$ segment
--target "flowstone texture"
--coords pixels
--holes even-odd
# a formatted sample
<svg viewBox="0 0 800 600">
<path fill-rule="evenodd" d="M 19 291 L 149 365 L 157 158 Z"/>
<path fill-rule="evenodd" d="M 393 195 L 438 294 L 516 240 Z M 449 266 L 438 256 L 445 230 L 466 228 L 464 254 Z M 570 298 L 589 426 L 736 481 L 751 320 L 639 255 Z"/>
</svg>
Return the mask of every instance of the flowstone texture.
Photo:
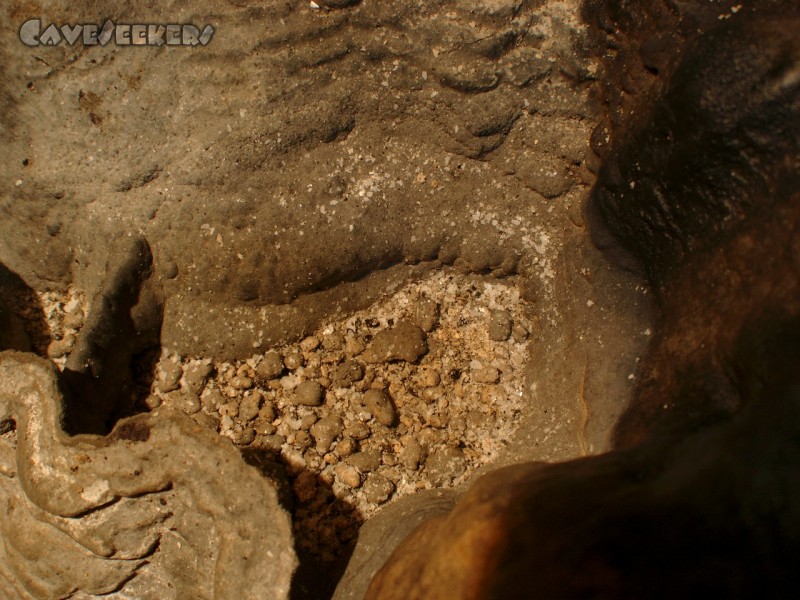
<svg viewBox="0 0 800 600">
<path fill-rule="evenodd" d="M 182 411 L 209 433 L 197 445 L 216 447 L 214 430 L 238 444 L 248 461 L 284 468 L 294 525 L 315 522 L 294 539 L 299 551 L 352 537 L 353 519 L 337 519 L 348 510 L 365 518 L 415 487 L 466 485 L 482 471 L 526 460 L 561 461 L 609 450 L 611 427 L 627 406 L 651 332 L 651 294 L 640 278 L 611 267 L 589 241 L 582 211 L 598 167 L 589 140 L 600 116 L 591 97 L 600 63 L 585 52 L 588 36 L 577 0 L 452 0 L 437 2 L 264 2 L 124 3 L 106 0 L 84 7 L 57 0 L 34 7 L 12 0 L 0 22 L 1 95 L 0 140 L 6 160 L 0 164 L 0 261 L 32 290 L 7 305 L 27 326 L 36 353 L 49 355 L 71 384 L 70 433 L 101 432 L 132 411 L 149 411 L 150 424 Z M 26 46 L 17 39 L 21 23 L 36 16 L 46 23 L 102 22 L 110 16 L 117 22 L 213 24 L 216 33 L 208 45 L 194 48 Z M 351 328 L 364 349 L 325 347 L 325 330 L 345 334 L 349 318 L 381 310 L 408 287 L 422 289 L 434 278 L 452 277 L 458 289 L 441 297 L 442 328 L 423 315 L 395 348 L 366 338 L 392 329 L 386 314 L 375 329 L 365 322 Z M 292 593 L 313 598 L 329 596 L 335 568 L 303 561 Z M 358 371 L 384 378 L 389 400 L 370 395 L 370 410 L 354 411 L 353 402 L 370 391 Z M 470 285 L 504 288 L 506 306 L 484 306 L 470 297 Z M 89 411 L 98 388 L 118 397 Z M 209 490 L 226 488 L 223 479 L 208 478 Z M 416 306 L 396 314 L 417 320 Z M 332 554 L 347 559 L 347 548 L 334 545 Z M 430 403 L 424 389 L 443 392 Z M 454 315 L 461 305 L 476 315 Z M 321 348 L 302 345 L 317 336 Z M 409 442 L 421 431 L 420 448 Z M 445 453 L 427 452 L 441 443 Z M 453 355 L 460 364 L 444 368 Z"/>
<path fill-rule="evenodd" d="M 279 505 L 275 487 L 243 462 L 233 447 L 199 427 L 182 414 L 166 410 L 122 420 L 106 438 L 92 435 L 66 436 L 61 429 L 63 407 L 53 368 L 47 361 L 26 353 L 5 352 L 0 355 L 0 500 L 4 517 L 0 523 L 0 591 L 5 598 L 243 598 L 286 598 L 295 564 L 289 515 Z"/>
</svg>

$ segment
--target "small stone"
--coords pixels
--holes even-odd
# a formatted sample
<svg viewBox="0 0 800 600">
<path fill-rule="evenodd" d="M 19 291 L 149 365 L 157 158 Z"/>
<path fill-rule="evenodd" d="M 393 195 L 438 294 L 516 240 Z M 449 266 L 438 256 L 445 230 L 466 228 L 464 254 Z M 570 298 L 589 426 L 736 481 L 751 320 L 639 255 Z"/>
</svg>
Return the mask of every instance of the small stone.
<svg viewBox="0 0 800 600">
<path fill-rule="evenodd" d="M 225 398 L 217 388 L 209 390 L 208 388 L 201 397 L 201 402 L 204 409 L 209 412 L 216 412 L 220 406 L 226 402 Z"/>
<path fill-rule="evenodd" d="M 233 442 L 238 445 L 248 445 L 252 443 L 255 439 L 255 430 L 251 427 L 245 427 L 240 430 L 234 431 L 233 438 Z"/>
<path fill-rule="evenodd" d="M 342 433 L 343 427 L 343 421 L 337 416 L 330 416 L 322 419 L 314 424 L 311 428 L 311 433 L 316 443 L 316 450 L 321 454 L 327 453 L 338 436 Z"/>
<path fill-rule="evenodd" d="M 354 334 L 348 334 L 345 339 L 345 344 L 344 349 L 346 354 L 350 356 L 356 356 L 362 353 L 366 347 L 366 345 L 362 339 Z"/>
<path fill-rule="evenodd" d="M 506 341 L 511 334 L 512 328 L 512 322 L 510 314 L 504 310 L 492 310 L 488 330 L 490 339 L 494 341 Z"/>
<path fill-rule="evenodd" d="M 314 412 L 303 415 L 300 420 L 300 429 L 305 430 L 309 430 L 314 424 L 318 422 L 319 418 Z"/>
<path fill-rule="evenodd" d="M 415 470 L 418 468 L 424 457 L 424 450 L 418 441 L 414 437 L 409 437 L 399 457 L 402 464 L 407 468 L 411 470 Z"/>
<path fill-rule="evenodd" d="M 231 385 L 234 389 L 239 390 L 247 390 L 253 388 L 253 382 L 250 377 L 237 375 L 231 379 Z"/>
<path fill-rule="evenodd" d="M 388 500 L 394 490 L 394 485 L 385 477 L 377 473 L 371 473 L 367 478 L 363 487 L 365 497 L 368 502 L 375 504 L 382 504 Z"/>
<path fill-rule="evenodd" d="M 317 381 L 304 381 L 296 387 L 292 396 L 293 403 L 306 406 L 318 406 L 322 404 L 323 396 L 323 388 Z"/>
<path fill-rule="evenodd" d="M 491 384 L 497 383 L 500 378 L 500 372 L 497 368 L 489 366 L 476 369 L 471 372 L 473 381 L 478 383 Z"/>
<path fill-rule="evenodd" d="M 431 332 L 436 326 L 439 320 L 439 305 L 434 301 L 429 298 L 421 298 L 416 305 L 414 311 L 414 320 L 421 329 L 426 332 Z"/>
<path fill-rule="evenodd" d="M 183 391 L 174 391 L 167 394 L 165 398 L 168 404 L 190 415 L 199 411 L 201 407 L 200 401 L 197 395 L 187 389 Z"/>
<path fill-rule="evenodd" d="M 320 341 L 318 337 L 314 336 L 309 336 L 300 342 L 300 347 L 303 352 L 311 352 L 317 349 L 320 345 Z"/>
<path fill-rule="evenodd" d="M 385 390 L 379 389 L 370 389 L 365 392 L 363 400 L 366 407 L 379 423 L 385 426 L 391 427 L 397 424 L 397 413 L 393 403 L 389 395 Z"/>
<path fill-rule="evenodd" d="M 59 340 L 54 340 L 48 345 L 47 352 L 48 357 L 52 358 L 52 359 L 64 357 L 73 349 L 76 339 L 73 334 L 68 334 Z"/>
<path fill-rule="evenodd" d="M 522 325 L 518 323 L 515 323 L 512 328 L 512 334 L 513 340 L 517 343 L 521 343 L 527 340 L 529 333 L 527 329 Z"/>
<path fill-rule="evenodd" d="M 146 407 L 150 410 L 153 410 L 157 408 L 162 405 L 162 400 L 159 396 L 152 394 L 147 396 L 144 402 Z"/>
<path fill-rule="evenodd" d="M 188 388 L 196 394 L 200 394 L 202 391 L 208 378 L 213 371 L 213 366 L 209 362 L 191 361 L 184 369 L 184 379 Z"/>
<path fill-rule="evenodd" d="M 371 431 L 367 424 L 359 421 L 355 421 L 346 427 L 345 434 L 356 440 L 360 441 L 370 437 Z"/>
<path fill-rule="evenodd" d="M 255 391 L 246 395 L 239 407 L 239 411 L 238 416 L 241 421 L 246 422 L 253 420 L 258 416 L 262 404 L 264 400 L 260 391 Z"/>
<path fill-rule="evenodd" d="M 369 363 L 390 362 L 400 360 L 413 363 L 428 351 L 425 332 L 419 327 L 407 321 L 401 321 L 394 328 L 380 331 L 376 334 L 363 354 L 363 359 Z"/>
<path fill-rule="evenodd" d="M 84 322 L 84 313 L 81 307 L 76 303 L 65 311 L 64 320 L 63 322 L 64 326 L 70 329 L 77 330 L 83 326 Z"/>
<path fill-rule="evenodd" d="M 357 449 L 357 443 L 353 438 L 349 437 L 345 437 L 338 442 L 334 451 L 337 456 L 341 458 L 345 458 L 353 454 Z"/>
<path fill-rule="evenodd" d="M 323 336 L 322 341 L 322 346 L 326 352 L 336 352 L 341 350 L 343 346 L 344 341 L 341 335 L 337 333 L 332 333 Z"/>
<path fill-rule="evenodd" d="M 294 436 L 294 444 L 302 450 L 309 448 L 312 444 L 311 438 L 308 432 L 300 430 L 296 432 Z"/>
<path fill-rule="evenodd" d="M 283 361 L 279 353 L 274 351 L 271 351 L 264 355 L 264 356 L 257 366 L 255 371 L 258 376 L 266 380 L 271 380 L 277 378 L 283 373 L 284 367 Z"/>
<path fill-rule="evenodd" d="M 368 472 L 373 471 L 379 468 L 381 463 L 381 454 L 376 450 L 365 450 L 367 451 L 358 452 L 348 457 L 346 463 L 356 468 L 361 472 Z"/>
<path fill-rule="evenodd" d="M 278 430 L 271 422 L 263 420 L 260 417 L 255 420 L 253 426 L 257 434 L 257 435 L 268 436 L 273 434 Z"/>
<path fill-rule="evenodd" d="M 286 438 L 281 435 L 265 435 L 259 439 L 259 445 L 264 448 L 273 452 L 279 452 L 282 448 L 282 447 L 286 442 Z"/>
<path fill-rule="evenodd" d="M 273 403 L 265 401 L 259 412 L 258 418 L 271 423 L 271 422 L 275 420 L 275 409 Z"/>
<path fill-rule="evenodd" d="M 422 367 L 418 373 L 418 382 L 421 387 L 428 388 L 439 386 L 441 380 L 440 374 L 435 370 L 429 367 Z"/>
<path fill-rule="evenodd" d="M 461 449 L 453 446 L 445 446 L 435 450 L 430 454 L 425 463 L 425 471 L 431 483 L 435 486 L 440 486 L 448 484 L 466 471 L 466 459 Z"/>
<path fill-rule="evenodd" d="M 339 463 L 335 468 L 336 478 L 343 484 L 351 488 L 358 488 L 361 484 L 361 480 L 360 475 L 357 469 L 344 463 Z"/>
<path fill-rule="evenodd" d="M 181 362 L 171 360 L 167 360 L 162 363 L 157 381 L 157 387 L 160 392 L 167 393 L 178 389 L 180 385 L 180 380 L 183 374 Z"/>
<path fill-rule="evenodd" d="M 334 386 L 341 388 L 349 388 L 357 381 L 361 380 L 364 376 L 364 369 L 362 365 L 355 361 L 351 360 L 345 360 L 344 362 L 334 367 L 331 378 Z"/>
<path fill-rule="evenodd" d="M 291 370 L 295 370 L 304 366 L 305 360 L 301 352 L 293 351 L 286 354 L 284 358 L 284 363 L 287 368 Z"/>
</svg>

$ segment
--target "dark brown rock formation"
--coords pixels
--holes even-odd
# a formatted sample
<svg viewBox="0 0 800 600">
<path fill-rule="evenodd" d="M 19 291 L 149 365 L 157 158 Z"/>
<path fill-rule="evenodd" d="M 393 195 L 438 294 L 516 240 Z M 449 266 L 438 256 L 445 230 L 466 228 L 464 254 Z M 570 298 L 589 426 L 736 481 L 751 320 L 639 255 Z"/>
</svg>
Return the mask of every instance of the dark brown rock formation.
<svg viewBox="0 0 800 600">
<path fill-rule="evenodd" d="M 755 2 L 745 8 L 729 3 L 652 2 L 589 2 L 586 15 L 599 20 L 615 46 L 604 96 L 610 110 L 606 130 L 596 132 L 596 147 L 605 159 L 587 212 L 596 237 L 614 260 L 645 271 L 656 290 L 661 310 L 659 329 L 641 371 L 637 397 L 616 428 L 617 452 L 557 465 L 526 464 L 495 471 L 475 483 L 449 514 L 428 519 L 409 535 L 370 584 L 368 599 L 580 597 L 621 598 L 701 596 L 718 597 L 790 596 L 800 591 L 795 565 L 800 553 L 800 446 L 800 362 L 800 177 L 800 25 L 797 8 L 785 2 Z"/>
</svg>

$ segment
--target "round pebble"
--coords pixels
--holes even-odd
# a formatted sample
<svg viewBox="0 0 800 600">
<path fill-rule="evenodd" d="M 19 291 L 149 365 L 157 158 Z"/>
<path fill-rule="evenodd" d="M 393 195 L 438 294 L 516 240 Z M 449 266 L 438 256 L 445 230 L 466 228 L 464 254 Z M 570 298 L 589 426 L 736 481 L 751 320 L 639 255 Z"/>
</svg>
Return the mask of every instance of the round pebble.
<svg viewBox="0 0 800 600">
<path fill-rule="evenodd" d="M 371 473 L 367 478 L 362 489 L 367 500 L 372 503 L 379 504 L 386 502 L 394 491 L 394 486 L 392 482 L 385 477 L 377 473 Z"/>
<path fill-rule="evenodd" d="M 264 355 L 264 356 L 255 369 L 257 375 L 267 380 L 271 380 L 280 376 L 284 370 L 284 365 L 283 360 L 278 352 L 272 351 Z"/>
<path fill-rule="evenodd" d="M 361 480 L 360 475 L 357 469 L 349 465 L 340 462 L 335 468 L 336 477 L 338 481 L 351 488 L 358 488 L 361 484 Z"/>
<path fill-rule="evenodd" d="M 343 432 L 343 423 L 341 418 L 337 416 L 329 416 L 318 421 L 311 427 L 310 431 L 316 443 L 316 449 L 319 453 L 324 454 L 328 452 L 336 438 Z"/>
<path fill-rule="evenodd" d="M 370 389 L 365 392 L 363 400 L 366 407 L 379 423 L 385 426 L 390 427 L 396 425 L 397 421 L 397 413 L 393 403 L 388 393 L 382 389 Z"/>
<path fill-rule="evenodd" d="M 322 404 L 323 396 L 323 388 L 317 381 L 304 381 L 297 386 L 292 397 L 295 404 L 307 406 L 318 406 Z"/>
</svg>

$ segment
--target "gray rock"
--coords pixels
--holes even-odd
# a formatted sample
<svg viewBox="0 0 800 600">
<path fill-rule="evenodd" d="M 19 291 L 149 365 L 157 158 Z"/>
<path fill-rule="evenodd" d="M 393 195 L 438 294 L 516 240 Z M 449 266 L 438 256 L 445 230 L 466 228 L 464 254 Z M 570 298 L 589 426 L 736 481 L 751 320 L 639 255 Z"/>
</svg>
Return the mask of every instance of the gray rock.
<svg viewBox="0 0 800 600">
<path fill-rule="evenodd" d="M 284 358 L 284 363 L 286 367 L 291 370 L 295 370 L 305 365 L 305 360 L 301 352 L 294 351 L 286 354 Z"/>
<path fill-rule="evenodd" d="M 196 394 L 188 390 L 176 390 L 166 394 L 166 400 L 167 404 L 189 415 L 195 414 L 200 410 L 201 406 L 200 400 Z"/>
<path fill-rule="evenodd" d="M 311 352 L 315 350 L 319 347 L 321 342 L 319 338 L 315 336 L 310 336 L 303 339 L 300 343 L 300 347 L 303 352 Z"/>
<path fill-rule="evenodd" d="M 262 393 L 256 390 L 246 395 L 239 406 L 238 416 L 241 421 L 246 422 L 253 420 L 259 415 L 264 399 Z"/>
<path fill-rule="evenodd" d="M 265 421 L 270 422 L 274 421 L 276 417 L 275 410 L 273 403 L 265 401 L 259 412 L 259 418 Z"/>
<path fill-rule="evenodd" d="M 225 404 L 226 400 L 218 389 L 214 388 L 215 389 L 206 389 L 199 399 L 201 399 L 202 407 L 209 412 L 216 412 L 221 405 Z"/>
<path fill-rule="evenodd" d="M 378 332 L 367 347 L 362 356 L 366 362 L 371 363 L 389 362 L 400 360 L 413 363 L 428 351 L 425 332 L 418 326 L 407 321 L 402 321 L 392 328 Z"/>
<path fill-rule="evenodd" d="M 315 440 L 316 450 L 321 454 L 327 453 L 336 439 L 343 432 L 343 423 L 341 418 L 337 416 L 330 416 L 317 421 L 310 429 L 311 434 Z"/>
<path fill-rule="evenodd" d="M 345 339 L 345 344 L 344 349 L 346 353 L 350 356 L 356 356 L 360 354 L 365 350 L 366 346 L 364 342 L 361 338 L 354 334 L 349 333 Z"/>
<path fill-rule="evenodd" d="M 256 367 L 256 374 L 266 380 L 271 380 L 280 376 L 284 370 L 284 363 L 279 353 L 275 351 L 269 351 L 263 358 Z"/>
<path fill-rule="evenodd" d="M 157 389 L 163 393 L 167 393 L 176 390 L 180 387 L 180 380 L 183 373 L 182 366 L 179 360 L 169 359 L 161 363 L 160 372 L 157 379 Z"/>
<path fill-rule="evenodd" d="M 273 452 L 280 452 L 280 451 L 287 440 L 283 435 L 271 434 L 269 435 L 264 435 L 259 438 L 260 446 Z"/>
<path fill-rule="evenodd" d="M 232 387 L 236 390 L 247 390 L 252 389 L 253 385 L 254 385 L 253 381 L 250 377 L 241 375 L 237 375 L 232 378 L 230 383 Z"/>
<path fill-rule="evenodd" d="M 330 352 L 337 352 L 341 350 L 344 344 L 344 340 L 341 335 L 336 333 L 332 333 L 323 336 L 322 341 L 322 346 L 325 351 Z"/>
<path fill-rule="evenodd" d="M 358 441 L 361 441 L 371 436 L 371 432 L 370 428 L 367 424 L 360 421 L 355 421 L 346 426 L 345 434 Z"/>
<path fill-rule="evenodd" d="M 374 471 L 380 467 L 381 463 L 381 455 L 379 451 L 375 450 L 365 450 L 354 454 L 347 458 L 346 463 L 356 468 L 362 473 Z"/>
<path fill-rule="evenodd" d="M 300 429 L 304 430 L 308 430 L 320 419 L 315 413 L 311 412 L 310 413 L 303 415 L 300 420 Z"/>
<path fill-rule="evenodd" d="M 355 382 L 361 380 L 364 376 L 364 369 L 361 364 L 353 360 L 345 360 L 344 362 L 334 367 L 331 378 L 334 386 L 345 388 L 351 387 Z"/>
<path fill-rule="evenodd" d="M 385 477 L 377 473 L 371 473 L 364 482 L 363 489 L 366 498 L 370 503 L 381 504 L 386 502 L 394 491 L 394 486 L 392 482 Z"/>
<path fill-rule="evenodd" d="M 488 330 L 489 338 L 494 341 L 506 341 L 511 334 L 512 328 L 512 320 L 510 314 L 504 310 L 492 310 Z"/>
<path fill-rule="evenodd" d="M 431 483 L 435 486 L 440 486 L 449 484 L 456 478 L 465 472 L 467 464 L 466 459 L 461 449 L 451 446 L 445 446 L 433 450 L 425 462 L 425 471 Z"/>
<path fill-rule="evenodd" d="M 429 490 L 402 498 L 388 505 L 371 518 L 367 520 L 360 530 L 357 544 L 347 569 L 338 586 L 333 600 L 360 600 L 366 597 L 368 587 L 375 573 L 386 563 L 393 551 L 415 528 L 428 519 L 447 514 L 455 504 L 455 493 L 451 490 Z"/>
<path fill-rule="evenodd" d="M 391 398 L 386 390 L 380 389 L 371 389 L 366 391 L 363 398 L 364 404 L 368 410 L 380 424 L 391 427 L 397 424 L 397 413 Z"/>
<path fill-rule="evenodd" d="M 294 392 L 290 397 L 292 401 L 296 404 L 307 406 L 318 406 L 322 404 L 323 398 L 323 388 L 317 381 L 303 381 L 295 388 Z"/>
<path fill-rule="evenodd" d="M 252 443 L 255 439 L 256 433 L 253 427 L 246 426 L 242 428 L 234 430 L 232 439 L 236 445 L 248 445 Z"/>
<path fill-rule="evenodd" d="M 430 333 L 436 326 L 439 319 L 439 306 L 436 302 L 429 298 L 421 298 L 416 305 L 414 309 L 414 318 L 417 325 L 424 331 Z"/>
<path fill-rule="evenodd" d="M 424 450 L 415 437 L 409 437 L 400 453 L 399 457 L 402 465 L 411 470 L 415 470 L 418 468 L 424 457 Z"/>
<path fill-rule="evenodd" d="M 336 455 L 341 458 L 345 458 L 352 455 L 356 450 L 358 446 L 356 441 L 352 438 L 346 436 L 337 443 L 334 451 Z"/>
<path fill-rule="evenodd" d="M 189 389 L 196 394 L 200 394 L 202 391 L 208 378 L 214 370 L 209 361 L 192 361 L 184 367 L 184 379 Z"/>
</svg>

